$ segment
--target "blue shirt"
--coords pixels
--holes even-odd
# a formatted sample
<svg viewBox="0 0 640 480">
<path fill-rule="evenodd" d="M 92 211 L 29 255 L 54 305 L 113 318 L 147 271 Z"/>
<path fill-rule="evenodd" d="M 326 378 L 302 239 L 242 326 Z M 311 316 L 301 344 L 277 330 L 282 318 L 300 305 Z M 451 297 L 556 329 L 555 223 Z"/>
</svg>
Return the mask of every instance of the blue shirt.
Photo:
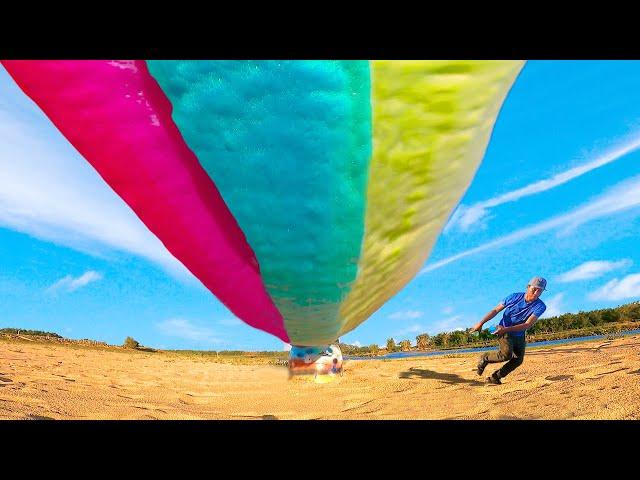
<svg viewBox="0 0 640 480">
<path fill-rule="evenodd" d="M 500 325 L 507 327 L 518 325 L 523 323 L 533 314 L 539 318 L 546 309 L 546 305 L 539 299 L 529 303 L 525 301 L 525 292 L 517 292 L 508 296 L 501 302 L 505 307 L 502 319 Z M 508 332 L 513 336 L 525 336 L 525 330 L 517 332 Z"/>
</svg>

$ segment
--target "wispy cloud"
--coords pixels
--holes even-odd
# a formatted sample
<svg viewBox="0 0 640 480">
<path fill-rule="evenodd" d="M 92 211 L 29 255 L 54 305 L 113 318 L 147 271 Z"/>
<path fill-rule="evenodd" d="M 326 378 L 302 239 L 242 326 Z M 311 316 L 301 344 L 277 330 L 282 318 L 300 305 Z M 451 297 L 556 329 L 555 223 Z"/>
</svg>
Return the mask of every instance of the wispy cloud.
<svg viewBox="0 0 640 480">
<path fill-rule="evenodd" d="M 15 230 L 87 253 L 100 256 L 111 250 L 123 251 L 148 259 L 181 278 L 193 278 L 183 265 L 174 258 L 133 212 L 111 189 L 58 131 L 43 113 L 25 96 L 8 76 L 4 68 L 0 67 L 0 225 Z"/>
<path fill-rule="evenodd" d="M 226 343 L 216 335 L 215 331 L 209 328 L 195 325 L 186 319 L 174 318 L 156 324 L 155 327 L 163 334 L 169 336 L 204 344 L 217 344 Z"/>
<path fill-rule="evenodd" d="M 423 333 L 427 330 L 426 329 L 423 325 L 418 324 L 414 324 L 397 332 L 393 335 L 394 338 L 398 337 L 402 337 L 407 335 L 410 334 L 414 334 L 414 335 Z"/>
<path fill-rule="evenodd" d="M 408 310 L 410 311 L 400 311 L 389 315 L 388 318 L 392 320 L 414 320 L 420 318 L 424 315 L 422 311 Z"/>
<path fill-rule="evenodd" d="M 619 159 L 640 148 L 640 137 L 635 137 L 620 144 L 594 159 L 588 162 L 522 188 L 468 206 L 460 205 L 443 231 L 447 232 L 455 228 L 466 232 L 473 226 L 486 219 L 490 209 L 499 205 L 511 202 L 552 189 Z"/>
<path fill-rule="evenodd" d="M 454 310 L 453 307 L 449 306 L 445 307 L 444 307 L 441 312 L 446 315 L 448 315 L 452 314 Z"/>
<path fill-rule="evenodd" d="M 547 308 L 541 317 L 548 318 L 560 315 L 566 312 L 563 305 L 564 293 L 559 293 L 548 299 L 543 299 L 543 300 Z"/>
<path fill-rule="evenodd" d="M 435 270 L 466 257 L 482 252 L 518 242 L 527 238 L 555 229 L 562 227 L 565 231 L 574 229 L 583 224 L 593 220 L 611 215 L 640 206 L 640 177 L 636 177 L 620 183 L 592 201 L 567 213 L 516 231 L 508 235 L 496 239 L 479 246 L 462 252 L 426 266 L 421 270 L 421 274 Z"/>
<path fill-rule="evenodd" d="M 566 283 L 584 280 L 588 280 L 597 278 L 608 272 L 630 266 L 633 261 L 627 259 L 615 262 L 603 261 L 589 261 L 582 264 L 575 268 L 560 275 L 557 280 L 562 283 Z"/>
<path fill-rule="evenodd" d="M 591 293 L 588 297 L 591 300 L 600 300 L 611 301 L 633 299 L 640 299 L 640 273 L 636 274 L 630 274 L 620 280 L 616 278 L 610 281 L 597 290 Z"/>
<path fill-rule="evenodd" d="M 91 283 L 99 280 L 103 278 L 102 274 L 94 271 L 88 271 L 75 278 L 71 275 L 67 275 L 54 283 L 46 289 L 46 292 L 50 294 L 56 294 L 60 292 L 64 292 L 69 293 L 77 290 Z"/>
<path fill-rule="evenodd" d="M 424 330 L 431 335 L 434 335 L 443 332 L 450 332 L 456 330 L 464 329 L 472 325 L 467 325 L 468 322 L 464 319 L 462 315 L 456 315 L 454 316 L 445 318 L 438 321 L 433 322 L 428 329 L 429 330 Z"/>
</svg>

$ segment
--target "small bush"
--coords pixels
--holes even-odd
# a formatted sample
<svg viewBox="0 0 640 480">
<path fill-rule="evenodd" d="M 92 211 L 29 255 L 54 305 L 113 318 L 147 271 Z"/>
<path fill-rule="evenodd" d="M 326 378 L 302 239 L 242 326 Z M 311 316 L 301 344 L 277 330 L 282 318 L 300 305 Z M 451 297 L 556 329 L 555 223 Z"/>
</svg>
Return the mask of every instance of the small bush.
<svg viewBox="0 0 640 480">
<path fill-rule="evenodd" d="M 137 341 L 131 337 L 127 337 L 123 343 L 123 347 L 127 348 L 136 349 L 140 346 L 139 342 Z"/>
</svg>

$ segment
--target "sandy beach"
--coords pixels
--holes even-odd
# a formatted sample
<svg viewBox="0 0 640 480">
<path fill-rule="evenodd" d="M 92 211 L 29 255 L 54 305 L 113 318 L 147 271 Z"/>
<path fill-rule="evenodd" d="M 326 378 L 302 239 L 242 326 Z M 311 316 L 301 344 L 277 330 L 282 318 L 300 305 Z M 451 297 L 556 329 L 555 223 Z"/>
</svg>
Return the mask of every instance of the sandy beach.
<svg viewBox="0 0 640 480">
<path fill-rule="evenodd" d="M 159 352 L 139 352 L 21 341 L 0 341 L 0 419 L 636 419 L 640 418 L 640 335 L 559 346 L 529 348 L 523 365 L 497 386 L 486 384 L 473 370 L 478 354 L 453 354 L 442 356 L 388 360 L 345 361 L 345 373 L 329 384 L 317 384 L 298 378 L 289 381 L 286 367 L 271 365 L 235 365 Z M 486 373 L 492 372 L 495 366 L 490 364 Z"/>
</svg>

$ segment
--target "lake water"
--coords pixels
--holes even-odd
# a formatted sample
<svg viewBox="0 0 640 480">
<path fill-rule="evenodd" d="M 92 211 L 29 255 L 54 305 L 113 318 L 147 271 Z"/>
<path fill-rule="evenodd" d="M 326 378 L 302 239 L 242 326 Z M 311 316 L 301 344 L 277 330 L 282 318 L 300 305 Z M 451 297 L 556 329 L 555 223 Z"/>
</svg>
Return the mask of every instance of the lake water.
<svg viewBox="0 0 640 480">
<path fill-rule="evenodd" d="M 481 347 L 462 349 L 455 349 L 435 351 L 415 352 L 397 352 L 375 357 L 365 357 L 345 355 L 343 359 L 350 360 L 369 360 L 390 359 L 433 356 L 460 353 L 471 353 L 497 349 L 495 345 L 488 347 Z M 602 339 L 613 334 L 595 335 L 556 340 L 527 343 L 527 348 L 543 346 L 567 344 L 581 342 L 589 340 Z M 640 329 L 619 332 L 614 335 L 626 336 L 640 333 Z"/>
</svg>

